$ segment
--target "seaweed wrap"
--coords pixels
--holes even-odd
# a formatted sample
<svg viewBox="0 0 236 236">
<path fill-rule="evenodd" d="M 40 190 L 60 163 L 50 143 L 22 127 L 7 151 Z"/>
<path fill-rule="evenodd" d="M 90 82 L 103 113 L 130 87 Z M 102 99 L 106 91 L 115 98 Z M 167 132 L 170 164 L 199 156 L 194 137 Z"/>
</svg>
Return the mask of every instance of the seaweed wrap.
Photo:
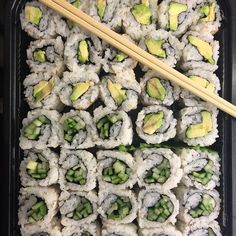
<svg viewBox="0 0 236 236">
<path fill-rule="evenodd" d="M 160 191 L 162 192 L 155 190 L 140 190 L 138 199 L 139 209 L 138 221 L 140 229 L 141 228 L 161 227 L 164 225 L 173 224 L 177 221 L 176 217 L 179 212 L 179 201 L 177 200 L 175 195 L 170 191 Z"/>
<path fill-rule="evenodd" d="M 36 109 L 36 110 L 29 111 L 27 115 L 27 118 L 23 119 L 22 123 L 23 127 L 21 130 L 20 142 L 20 146 L 23 150 L 26 149 L 36 148 L 37 149 L 46 149 L 44 148 L 49 147 L 56 148 L 60 143 L 61 131 L 58 123 L 61 117 L 59 113 L 57 111 L 53 110 Z"/>
<path fill-rule="evenodd" d="M 99 192 L 99 205 L 98 212 L 100 215 L 104 224 L 111 225 L 117 225 L 130 223 L 135 219 L 137 215 L 137 211 L 138 207 L 137 200 L 134 194 L 131 190 L 104 190 Z"/>
<path fill-rule="evenodd" d="M 41 150 L 24 151 L 24 157 L 25 157 L 22 161 L 20 165 L 20 175 L 21 183 L 24 187 L 33 186 L 49 186 L 57 183 L 58 179 L 58 155 L 50 150 L 50 149 L 45 148 L 47 149 Z"/>
<path fill-rule="evenodd" d="M 105 236 L 138 236 L 137 231 L 137 226 L 134 224 L 130 224 L 114 225 L 110 225 L 106 224 L 108 225 L 103 225 L 102 231 L 102 235 Z"/>
<path fill-rule="evenodd" d="M 176 126 L 177 122 L 175 118 L 173 116 L 173 112 L 167 108 L 160 106 L 156 105 L 154 106 L 149 106 L 144 108 L 138 113 L 138 117 L 136 121 L 136 130 L 138 134 L 138 136 L 150 144 L 154 144 L 161 143 L 175 137 L 176 133 Z"/>
<path fill-rule="evenodd" d="M 29 47 L 27 50 L 27 63 L 30 68 L 31 72 L 36 72 L 34 73 L 43 72 L 49 72 L 54 74 L 61 75 L 65 68 L 63 56 L 64 50 L 64 44 L 61 37 L 59 35 L 57 38 L 53 39 L 41 39 L 34 41 L 31 42 Z"/>
<path fill-rule="evenodd" d="M 108 149 L 116 147 L 122 144 L 125 145 L 129 145 L 132 143 L 133 137 L 132 123 L 131 120 L 127 114 L 123 111 L 111 111 L 111 109 L 106 107 L 104 108 L 101 106 L 94 110 L 94 122 L 96 126 L 97 130 L 96 134 L 94 136 L 94 142 L 99 146 Z"/>
<path fill-rule="evenodd" d="M 158 190 L 163 191 L 169 190 L 176 187 L 180 181 L 182 177 L 181 161 L 179 156 L 178 156 L 169 149 L 167 148 L 150 148 L 148 149 L 140 150 L 136 151 L 134 156 L 137 161 L 137 165 L 138 167 L 137 171 L 138 179 L 138 183 L 140 187 L 144 187 L 147 189 L 154 189 Z"/>
<path fill-rule="evenodd" d="M 97 216 L 97 201 L 98 201 L 97 197 L 96 192 L 91 191 L 89 192 L 78 192 L 80 191 L 73 192 L 69 192 L 63 191 L 65 192 L 62 192 L 59 198 L 59 204 L 61 216 L 61 224 L 64 226 L 72 227 L 73 226 L 78 227 L 83 226 L 92 222 L 96 220 Z"/>
<path fill-rule="evenodd" d="M 61 165 L 59 172 L 59 183 L 62 190 L 85 191 L 90 191 L 96 187 L 96 175 L 97 163 L 95 157 L 91 153 L 84 150 L 78 150 L 74 151 L 65 149 L 61 149 L 59 164 Z"/>
<path fill-rule="evenodd" d="M 177 128 L 177 138 L 191 146 L 197 146 L 195 145 L 205 146 L 209 146 L 213 144 L 218 136 L 218 131 L 217 126 L 218 128 L 217 119 L 218 111 L 215 107 L 199 106 L 184 108 L 180 111 L 179 116 Z"/>
</svg>

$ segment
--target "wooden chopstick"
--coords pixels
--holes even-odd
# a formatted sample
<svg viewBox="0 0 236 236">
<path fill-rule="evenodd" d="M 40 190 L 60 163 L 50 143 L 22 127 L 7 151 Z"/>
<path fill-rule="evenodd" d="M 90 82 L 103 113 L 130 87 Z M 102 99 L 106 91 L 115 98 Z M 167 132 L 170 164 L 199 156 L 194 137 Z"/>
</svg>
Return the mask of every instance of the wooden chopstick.
<svg viewBox="0 0 236 236">
<path fill-rule="evenodd" d="M 111 30 L 107 27 L 100 23 L 96 21 L 91 17 L 81 11 L 66 1 L 62 0 L 41 0 L 39 1 L 56 11 L 67 18 L 73 21 L 82 27 L 94 34 L 138 61 L 159 73 L 161 77 L 168 79 L 183 88 L 191 92 L 202 99 L 212 104 L 218 108 L 236 118 L 236 106 L 235 106 L 222 98 L 213 93 L 210 93 L 209 91 L 176 70 L 170 67 L 156 58 L 127 39 Z"/>
</svg>

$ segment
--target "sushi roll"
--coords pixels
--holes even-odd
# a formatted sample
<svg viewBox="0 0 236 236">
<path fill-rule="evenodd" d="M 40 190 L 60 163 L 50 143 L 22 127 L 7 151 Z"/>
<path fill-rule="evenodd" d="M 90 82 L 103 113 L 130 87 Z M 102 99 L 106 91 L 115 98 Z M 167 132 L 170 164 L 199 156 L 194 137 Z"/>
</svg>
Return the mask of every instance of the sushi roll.
<svg viewBox="0 0 236 236">
<path fill-rule="evenodd" d="M 96 126 L 97 130 L 96 134 L 94 136 L 94 141 L 98 146 L 103 147 L 107 149 L 110 149 L 118 146 L 122 144 L 125 145 L 129 145 L 132 143 L 133 135 L 132 124 L 131 120 L 127 114 L 123 111 L 111 111 L 111 109 L 106 107 L 104 108 L 101 106 L 94 110 L 94 122 Z"/>
<path fill-rule="evenodd" d="M 217 63 L 219 56 L 219 42 L 215 40 L 214 40 L 212 35 L 206 32 L 202 33 L 204 32 L 189 31 L 183 36 L 182 41 L 183 43 L 184 41 L 185 46 L 183 50 L 181 61 L 181 65 L 180 65 L 183 70 L 186 70 L 199 69 L 213 72 L 217 70 L 218 66 Z"/>
<path fill-rule="evenodd" d="M 57 93 L 56 88 L 60 83 L 60 78 L 57 76 L 46 72 L 44 73 L 34 73 L 27 76 L 23 82 L 24 88 L 25 88 L 24 92 L 26 100 L 30 108 L 33 109 L 37 108 L 52 109 L 60 111 L 62 110 L 64 106 L 61 102 Z"/>
<path fill-rule="evenodd" d="M 61 75 L 65 68 L 63 56 L 64 50 L 64 44 L 61 37 L 58 36 L 56 39 L 41 39 L 34 41 L 31 42 L 29 47 L 27 50 L 27 63 L 30 68 L 31 72 L 36 72 L 34 73 L 43 72 L 49 72 L 57 75 Z"/>
<path fill-rule="evenodd" d="M 139 47 L 140 47 L 148 52 L 163 62 L 172 67 L 175 67 L 178 61 L 180 60 L 184 46 L 184 44 L 182 43 L 174 36 L 169 32 L 162 29 L 158 30 L 155 30 L 149 33 L 143 37 L 139 43 Z M 142 70 L 147 72 L 149 68 L 147 66 L 141 65 Z"/>
<path fill-rule="evenodd" d="M 137 215 L 137 211 L 138 207 L 137 200 L 134 194 L 131 190 L 111 190 L 105 189 L 107 190 L 100 191 L 99 194 L 99 205 L 98 212 L 102 218 L 103 224 L 110 225 L 115 225 L 126 224 L 130 223 L 135 219 Z"/>
<path fill-rule="evenodd" d="M 34 148 L 39 149 L 44 149 L 48 147 L 56 148 L 60 143 L 61 132 L 60 128 L 58 124 L 61 117 L 59 113 L 57 111 L 53 110 L 36 109 L 36 110 L 29 111 L 27 115 L 27 118 L 23 119 L 22 123 L 23 127 L 21 130 L 20 142 L 20 146 L 23 150 L 28 149 Z"/>
<path fill-rule="evenodd" d="M 22 161 L 20 165 L 20 177 L 22 186 L 26 187 L 33 186 L 49 186 L 57 183 L 58 179 L 58 155 L 50 150 L 51 149 L 46 149 L 39 151 L 40 150 L 26 151 L 24 153 L 25 158 Z"/>
<path fill-rule="evenodd" d="M 204 148 L 198 148 L 194 149 L 188 148 L 184 148 L 178 151 L 178 155 L 180 156 L 183 170 L 184 174 L 182 179 L 182 183 L 188 187 L 194 187 L 201 190 L 213 190 L 215 187 L 220 185 L 220 162 L 219 164 L 220 159 L 218 153 L 214 151 Z"/>
<path fill-rule="evenodd" d="M 136 174 L 137 166 L 134 158 L 128 153 L 121 152 L 117 151 L 99 151 L 98 153 L 97 151 L 98 169 L 98 180 L 100 189 L 104 188 L 105 189 L 121 189 L 132 188 L 133 186 L 136 182 Z"/>
<path fill-rule="evenodd" d="M 125 32 L 129 35 L 135 40 L 139 40 L 148 33 L 156 29 L 156 25 L 155 25 L 157 18 L 157 8 L 158 0 L 128 0 L 126 4 L 128 4 L 127 5 L 124 12 L 123 25 Z"/>
<path fill-rule="evenodd" d="M 137 226 L 134 224 L 130 224 L 114 225 L 110 225 L 106 224 L 108 225 L 103 225 L 102 232 L 102 236 L 109 236 L 113 235 L 126 236 L 138 236 L 137 231 Z"/>
<path fill-rule="evenodd" d="M 189 225 L 205 222 L 211 222 L 211 221 L 216 219 L 219 215 L 220 209 L 220 205 L 221 199 L 220 201 L 219 193 L 215 190 L 199 190 L 188 188 L 184 186 L 182 186 L 174 190 L 176 191 L 175 192 L 176 196 L 180 201 L 180 212 L 178 216 L 178 219 L 184 222 Z"/>
<path fill-rule="evenodd" d="M 61 190 L 85 191 L 90 191 L 96 187 L 96 175 L 97 163 L 95 157 L 89 152 L 83 150 L 79 150 L 75 151 L 65 149 L 61 149 L 59 164 L 61 165 L 59 172 L 59 182 Z"/>
<path fill-rule="evenodd" d="M 161 143 L 175 137 L 176 133 L 176 126 L 177 122 L 175 118 L 173 116 L 173 112 L 167 108 L 160 106 L 157 105 L 153 106 L 149 106 L 144 108 L 138 113 L 138 117 L 136 121 L 136 129 L 138 136 L 150 144 L 154 144 Z"/>
<path fill-rule="evenodd" d="M 180 157 L 173 153 L 170 149 L 166 148 L 150 148 L 148 149 L 140 150 L 136 151 L 134 156 L 137 161 L 137 165 L 138 167 L 137 171 L 138 179 L 138 183 L 140 187 L 144 187 L 147 189 L 154 189 L 158 190 L 163 191 L 169 190 L 176 187 L 180 181 L 182 177 L 183 172 L 181 168 L 181 162 Z"/>
<path fill-rule="evenodd" d="M 97 201 L 98 201 L 96 193 L 92 191 L 88 192 L 69 192 L 63 191 L 65 192 L 62 192 L 59 198 L 59 204 L 61 216 L 61 223 L 63 226 L 70 227 L 74 227 L 72 226 L 79 227 L 84 226 L 96 220 L 97 216 Z"/>
<path fill-rule="evenodd" d="M 161 227 L 164 225 L 173 224 L 175 224 L 176 220 L 176 217 L 179 211 L 179 201 L 178 201 L 173 193 L 169 191 L 161 191 L 161 192 L 157 190 L 140 190 L 138 199 L 139 209 L 138 222 L 140 228 L 144 228 Z"/>
<path fill-rule="evenodd" d="M 61 127 L 63 127 L 63 130 L 64 134 L 62 138 L 62 142 L 61 147 L 68 149 L 81 149 L 90 148 L 94 146 L 94 141 L 93 143 L 92 138 L 93 136 L 96 131 L 96 129 L 93 123 L 93 120 L 91 116 L 88 112 L 84 111 L 75 111 L 71 110 L 70 112 L 66 113 L 64 113 L 60 121 Z"/>
<path fill-rule="evenodd" d="M 84 32 L 80 32 L 75 34 L 73 32 L 69 35 L 65 44 L 65 49 L 64 53 L 65 61 L 66 65 L 70 71 L 76 71 L 81 68 L 85 71 L 91 71 L 99 73 L 98 72 L 100 71 L 103 51 L 100 39 L 95 36 L 89 34 Z"/>
<path fill-rule="evenodd" d="M 52 187 L 42 187 L 37 186 L 37 187 L 20 188 L 19 205 L 18 216 L 19 220 L 19 224 L 22 229 L 28 226 L 40 227 L 43 225 L 48 225 L 56 214 L 57 212 L 58 197 L 58 193 L 56 189 Z"/>
<path fill-rule="evenodd" d="M 21 14 L 20 13 L 21 26 L 24 31 L 28 33 L 28 35 L 35 39 L 44 38 L 50 38 L 55 36 L 56 35 L 55 24 L 53 20 L 53 12 L 38 1 L 33 1 L 31 2 L 27 2 Z"/>
<path fill-rule="evenodd" d="M 105 103 L 106 107 L 111 108 L 109 109 L 115 110 L 119 109 L 128 112 L 137 108 L 138 100 L 138 96 L 141 91 L 139 84 L 136 80 L 135 77 L 133 70 L 127 69 L 126 69 L 121 72 L 115 75 L 111 74 L 104 76 L 101 81 L 100 86 L 100 93 L 102 101 Z"/>
<path fill-rule="evenodd" d="M 177 135 L 178 139 L 186 143 L 191 146 L 197 146 L 195 145 L 206 146 L 210 146 L 215 142 L 218 137 L 218 131 L 217 126 L 218 128 L 217 119 L 218 111 L 215 107 L 211 108 L 205 106 L 192 107 L 184 108 L 180 111 L 179 116 L 177 128 Z"/>
<path fill-rule="evenodd" d="M 89 72 L 82 71 L 79 71 L 75 72 L 66 72 L 63 74 L 63 78 L 60 84 L 57 89 L 58 89 L 58 92 L 61 102 L 67 106 L 73 107 L 76 109 L 81 110 L 85 110 L 89 107 L 97 100 L 99 93 L 99 88 L 98 86 L 99 78 L 96 73 L 88 71 Z"/>
<path fill-rule="evenodd" d="M 158 105 L 171 106 L 179 97 L 180 89 L 178 86 L 174 85 L 166 79 L 162 79 L 155 71 L 149 70 L 141 79 L 140 84 L 142 92 L 141 93 L 141 100 L 144 106 L 145 105 Z"/>
</svg>

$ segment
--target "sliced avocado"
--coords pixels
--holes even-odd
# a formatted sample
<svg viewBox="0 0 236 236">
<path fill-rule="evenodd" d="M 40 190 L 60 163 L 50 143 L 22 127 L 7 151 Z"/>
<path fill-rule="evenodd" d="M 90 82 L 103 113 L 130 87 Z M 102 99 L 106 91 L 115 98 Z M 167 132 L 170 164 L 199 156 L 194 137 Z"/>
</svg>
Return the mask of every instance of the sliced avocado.
<svg viewBox="0 0 236 236">
<path fill-rule="evenodd" d="M 129 57 L 124 53 L 122 52 L 118 52 L 115 57 L 113 61 L 117 62 L 121 62 L 125 60 L 125 59 Z"/>
<path fill-rule="evenodd" d="M 189 127 L 188 128 L 186 132 L 186 137 L 190 139 L 193 138 L 197 138 L 206 136 L 210 131 L 212 131 L 213 126 L 212 121 L 212 117 L 210 112 L 206 111 L 202 111 L 201 113 L 202 121 L 201 123 L 192 125 Z"/>
<path fill-rule="evenodd" d="M 32 24 L 39 25 L 40 22 L 43 14 L 41 10 L 40 9 L 40 8 L 32 6 L 26 6 L 25 9 L 25 17 L 28 21 L 32 23 Z"/>
<path fill-rule="evenodd" d="M 212 228 L 208 228 L 208 236 L 216 236 L 216 235 Z"/>
<path fill-rule="evenodd" d="M 78 51 L 78 59 L 81 64 L 84 64 L 88 62 L 89 60 L 89 48 L 87 40 L 83 40 L 79 42 Z"/>
<path fill-rule="evenodd" d="M 150 38 L 146 39 L 145 38 L 145 43 L 147 47 L 149 52 L 154 55 L 161 58 L 166 58 L 166 52 L 163 48 L 163 44 L 165 43 L 165 40 L 157 40 Z"/>
<path fill-rule="evenodd" d="M 132 7 L 131 12 L 132 14 L 138 23 L 145 25 L 147 25 L 151 24 L 151 16 L 152 16 L 151 12 L 150 7 L 145 4 L 136 4 Z"/>
<path fill-rule="evenodd" d="M 178 28 L 178 18 L 180 14 L 187 11 L 188 9 L 188 8 L 187 4 L 185 4 L 174 2 L 170 2 L 169 7 L 168 14 L 169 12 L 169 29 L 172 31 L 176 31 Z"/>
<path fill-rule="evenodd" d="M 34 52 L 33 56 L 35 61 L 41 62 L 42 63 L 46 61 L 46 52 L 43 50 L 38 50 Z"/>
<path fill-rule="evenodd" d="M 189 76 L 189 78 L 196 82 L 201 86 L 205 88 L 210 92 L 214 92 L 215 90 L 215 85 L 209 82 L 205 79 L 202 78 L 198 76 Z"/>
<path fill-rule="evenodd" d="M 72 4 L 74 7 L 79 8 L 80 8 L 80 0 L 75 0 Z"/>
<path fill-rule="evenodd" d="M 27 165 L 26 168 L 26 169 L 31 170 L 36 170 L 37 168 L 38 163 L 34 161 L 32 161 L 30 160 Z"/>
<path fill-rule="evenodd" d="M 202 7 L 198 10 L 198 12 L 204 15 L 205 16 L 207 17 L 202 17 L 200 20 L 200 22 L 211 22 L 215 20 L 215 3 L 213 2 L 208 4 L 207 4 Z"/>
<path fill-rule="evenodd" d="M 151 5 L 150 4 L 150 0 L 141 0 L 141 3 L 147 6 Z"/>
<path fill-rule="evenodd" d="M 116 83 L 114 83 L 110 80 L 108 80 L 108 89 L 111 94 L 112 98 L 114 99 L 116 104 L 119 106 L 125 101 L 127 97 L 126 96 L 126 90 L 124 90 L 120 84 Z"/>
<path fill-rule="evenodd" d="M 165 99 L 166 94 L 166 90 L 164 86 L 163 86 L 158 78 L 152 78 L 147 81 L 147 92 L 149 96 L 158 100 L 164 101 L 163 100 Z"/>
<path fill-rule="evenodd" d="M 213 50 L 212 46 L 208 43 L 197 37 L 192 35 L 189 35 L 188 38 L 189 42 L 197 48 L 199 52 L 204 58 L 205 59 L 211 64 L 215 64 L 215 60 L 213 58 Z"/>
<path fill-rule="evenodd" d="M 89 87 L 94 85 L 94 82 L 88 81 L 89 82 L 84 82 L 78 83 L 74 86 L 72 94 L 70 96 L 71 101 L 75 101 L 79 98 L 85 93 L 86 93 L 89 88 Z"/>
<path fill-rule="evenodd" d="M 105 0 L 96 0 L 96 4 L 99 17 L 102 19 L 104 18 L 102 17 L 104 17 L 107 4 L 107 1 Z"/>
<path fill-rule="evenodd" d="M 155 133 L 162 125 L 163 123 L 163 119 L 164 115 L 163 111 L 162 111 L 155 113 L 151 113 L 145 116 L 144 120 L 143 131 L 143 132 L 148 134 L 151 135 Z"/>
</svg>

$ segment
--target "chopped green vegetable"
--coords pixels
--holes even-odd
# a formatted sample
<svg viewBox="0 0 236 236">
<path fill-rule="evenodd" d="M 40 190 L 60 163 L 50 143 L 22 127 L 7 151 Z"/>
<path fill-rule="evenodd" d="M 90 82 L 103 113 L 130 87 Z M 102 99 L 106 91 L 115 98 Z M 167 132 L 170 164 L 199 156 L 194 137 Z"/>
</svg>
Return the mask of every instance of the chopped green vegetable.
<svg viewBox="0 0 236 236">
<path fill-rule="evenodd" d="M 43 219 L 46 214 L 47 216 L 48 210 L 47 206 L 45 202 L 41 200 L 40 200 L 38 201 L 33 205 L 32 205 L 31 209 L 27 212 L 28 218 L 29 223 L 34 223 Z"/>
<path fill-rule="evenodd" d="M 75 183 L 81 185 L 85 185 L 87 181 L 87 171 L 84 167 L 83 169 L 82 166 L 78 164 L 78 165 L 75 166 L 68 170 L 67 171 L 65 175 L 65 177 L 68 182 Z"/>
<path fill-rule="evenodd" d="M 41 180 L 39 179 L 45 179 L 47 176 L 49 169 L 49 164 L 47 162 L 33 161 L 29 161 L 26 167 L 26 170 L 28 174 L 29 175 L 33 178 Z"/>
</svg>

